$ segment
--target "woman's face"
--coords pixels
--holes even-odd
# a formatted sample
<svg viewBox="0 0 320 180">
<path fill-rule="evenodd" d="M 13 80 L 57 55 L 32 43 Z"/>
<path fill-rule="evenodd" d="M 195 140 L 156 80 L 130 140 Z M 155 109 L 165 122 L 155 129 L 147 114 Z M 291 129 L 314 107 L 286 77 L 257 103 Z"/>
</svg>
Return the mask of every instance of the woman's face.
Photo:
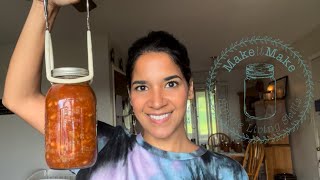
<svg viewBox="0 0 320 180">
<path fill-rule="evenodd" d="M 174 63 L 172 59 L 167 53 L 161 52 L 148 52 L 137 58 L 132 74 L 132 82 L 130 92 L 131 102 L 136 117 L 144 129 L 144 139 L 166 139 L 178 136 L 185 135 L 184 124 L 184 117 L 186 110 L 187 99 L 193 99 L 193 92 L 192 81 L 189 87 L 179 67 Z"/>
</svg>

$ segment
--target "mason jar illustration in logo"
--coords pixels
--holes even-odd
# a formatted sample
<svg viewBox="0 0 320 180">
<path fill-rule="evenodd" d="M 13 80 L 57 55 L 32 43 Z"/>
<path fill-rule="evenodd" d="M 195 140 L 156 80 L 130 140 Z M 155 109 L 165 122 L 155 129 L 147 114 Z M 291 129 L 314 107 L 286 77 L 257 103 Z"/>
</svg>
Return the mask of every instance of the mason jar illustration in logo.
<svg viewBox="0 0 320 180">
<path fill-rule="evenodd" d="M 255 63 L 246 65 L 246 77 L 244 81 L 244 113 L 248 118 L 257 120 L 261 120 L 268 119 L 272 117 L 276 114 L 276 92 L 275 94 L 276 86 L 276 81 L 274 77 L 274 67 L 272 64 L 262 63 Z M 263 82 L 263 84 L 268 84 L 268 87 L 262 87 L 266 89 L 264 92 L 263 99 L 259 93 L 261 92 L 257 92 L 256 86 L 252 86 L 253 84 L 257 84 L 257 82 Z M 254 108 L 258 104 L 263 105 L 264 108 L 258 110 Z"/>
</svg>

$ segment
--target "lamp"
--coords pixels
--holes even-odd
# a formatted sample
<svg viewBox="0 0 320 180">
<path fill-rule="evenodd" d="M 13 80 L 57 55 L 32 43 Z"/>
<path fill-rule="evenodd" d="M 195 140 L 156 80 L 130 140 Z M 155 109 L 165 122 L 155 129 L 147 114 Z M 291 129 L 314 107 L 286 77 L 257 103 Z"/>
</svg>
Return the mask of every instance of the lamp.
<svg viewBox="0 0 320 180">
<path fill-rule="evenodd" d="M 266 98 L 267 100 L 271 100 L 274 99 L 275 95 L 274 97 L 275 89 L 275 88 L 274 84 L 269 84 L 267 88 Z"/>
<path fill-rule="evenodd" d="M 267 91 L 271 91 L 270 92 L 274 91 L 274 85 L 273 84 L 269 84 L 267 88 Z"/>
</svg>

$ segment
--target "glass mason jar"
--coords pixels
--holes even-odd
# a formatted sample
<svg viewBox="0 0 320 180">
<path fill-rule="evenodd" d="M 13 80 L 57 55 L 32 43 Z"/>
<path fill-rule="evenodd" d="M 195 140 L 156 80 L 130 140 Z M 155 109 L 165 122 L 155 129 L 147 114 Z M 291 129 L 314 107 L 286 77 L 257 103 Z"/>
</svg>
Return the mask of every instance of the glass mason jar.
<svg viewBox="0 0 320 180">
<path fill-rule="evenodd" d="M 276 88 L 276 81 L 274 77 L 274 67 L 272 64 L 262 63 L 254 63 L 252 64 L 248 64 L 246 67 L 246 77 L 244 81 L 244 113 L 248 118 L 257 120 L 261 120 L 268 119 L 274 116 L 276 112 L 276 95 L 277 94 L 272 91 L 270 92 L 270 96 L 272 93 L 272 97 L 268 102 L 264 102 L 269 106 L 263 106 L 266 107 L 266 108 L 258 112 L 254 109 L 254 105 L 251 101 L 252 98 L 247 98 L 251 96 L 247 90 L 247 84 L 253 84 L 257 82 L 257 80 L 258 80 L 269 83 L 270 84 L 274 84 L 273 86 L 274 91 Z"/>
<path fill-rule="evenodd" d="M 96 97 L 88 82 L 82 82 L 84 83 L 70 84 L 63 84 L 57 83 L 53 84 L 46 95 L 45 108 L 45 155 L 48 166 L 53 169 L 61 169 L 84 168 L 92 166 L 95 162 L 97 157 L 97 146 L 96 113 Z M 88 70 L 80 68 L 57 68 L 52 71 L 54 77 L 65 79 L 70 79 L 78 77 L 82 77 L 88 75 Z"/>
</svg>

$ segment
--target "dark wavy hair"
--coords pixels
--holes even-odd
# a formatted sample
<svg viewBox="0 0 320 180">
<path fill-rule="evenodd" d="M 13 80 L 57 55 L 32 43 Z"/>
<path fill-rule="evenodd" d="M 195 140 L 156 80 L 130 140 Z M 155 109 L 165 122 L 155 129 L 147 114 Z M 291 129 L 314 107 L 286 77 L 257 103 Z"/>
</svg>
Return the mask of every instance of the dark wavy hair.
<svg viewBox="0 0 320 180">
<path fill-rule="evenodd" d="M 181 43 L 172 35 L 164 31 L 151 31 L 148 35 L 137 40 L 131 46 L 128 51 L 128 58 L 126 68 L 126 73 L 128 85 L 129 90 L 131 87 L 132 74 L 135 64 L 136 60 L 145 53 L 150 52 L 165 52 L 173 59 L 174 63 L 178 65 L 185 79 L 189 85 L 190 80 L 191 76 L 190 62 L 187 50 L 185 46 Z"/>
</svg>

